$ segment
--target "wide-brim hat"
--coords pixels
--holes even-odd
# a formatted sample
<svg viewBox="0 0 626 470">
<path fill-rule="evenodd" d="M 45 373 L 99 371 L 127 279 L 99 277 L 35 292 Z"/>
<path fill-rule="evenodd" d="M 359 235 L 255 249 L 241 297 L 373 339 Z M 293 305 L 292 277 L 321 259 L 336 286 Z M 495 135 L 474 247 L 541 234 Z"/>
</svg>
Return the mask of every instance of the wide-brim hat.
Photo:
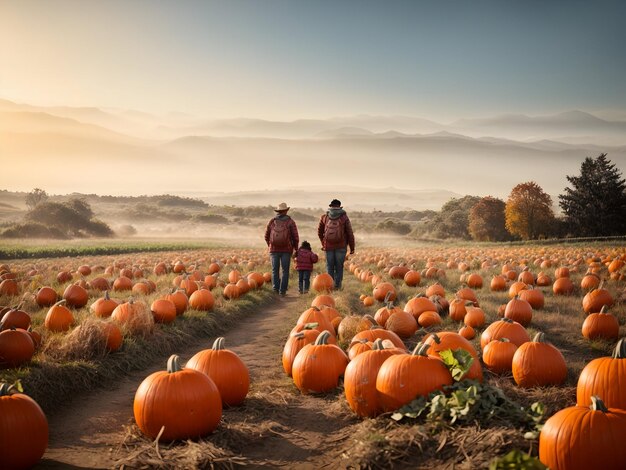
<svg viewBox="0 0 626 470">
<path fill-rule="evenodd" d="M 290 208 L 285 202 L 281 202 L 274 210 L 275 212 L 279 212 L 289 210 Z"/>
</svg>

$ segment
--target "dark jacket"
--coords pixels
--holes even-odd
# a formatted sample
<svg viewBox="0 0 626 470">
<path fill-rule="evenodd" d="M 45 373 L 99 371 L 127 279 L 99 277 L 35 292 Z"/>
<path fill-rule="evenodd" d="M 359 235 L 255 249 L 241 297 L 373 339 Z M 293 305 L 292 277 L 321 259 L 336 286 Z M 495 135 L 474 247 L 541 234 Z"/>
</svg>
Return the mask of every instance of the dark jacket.
<svg viewBox="0 0 626 470">
<path fill-rule="evenodd" d="M 311 271 L 313 270 L 313 264 L 318 262 L 318 255 L 307 249 L 301 248 L 296 251 L 296 270 Z"/>
<path fill-rule="evenodd" d="M 299 245 L 299 237 L 297 227 L 295 222 L 289 215 L 278 215 L 269 221 L 266 228 L 265 237 L 266 244 L 268 245 L 270 253 L 276 253 L 285 252 L 292 253 Z M 275 224 L 277 220 L 288 221 L 288 226 L 290 235 L 289 240 L 291 244 L 287 247 L 275 247 L 271 242 L 271 234 L 274 229 Z"/>
<path fill-rule="evenodd" d="M 327 211 L 327 213 L 321 216 L 318 228 L 318 236 L 323 246 L 324 250 L 331 250 L 344 248 L 348 245 L 352 254 L 355 249 L 355 241 L 351 223 L 344 209 L 332 208 Z M 325 235 L 326 231 L 326 226 L 331 219 L 333 220 L 338 219 L 343 228 L 343 242 L 337 242 L 333 243 L 327 240 Z"/>
</svg>

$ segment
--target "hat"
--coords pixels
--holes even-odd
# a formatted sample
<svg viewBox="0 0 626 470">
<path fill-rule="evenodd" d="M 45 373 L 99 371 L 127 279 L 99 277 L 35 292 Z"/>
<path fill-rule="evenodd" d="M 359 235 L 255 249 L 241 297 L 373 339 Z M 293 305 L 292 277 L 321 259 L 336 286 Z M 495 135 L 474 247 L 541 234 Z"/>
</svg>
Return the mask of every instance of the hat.
<svg viewBox="0 0 626 470">
<path fill-rule="evenodd" d="M 334 199 L 330 202 L 329 207 L 341 207 L 341 202 L 339 200 L 335 199 Z"/>
<path fill-rule="evenodd" d="M 290 209 L 285 202 L 281 202 L 274 210 L 275 212 L 279 212 L 286 211 Z"/>
</svg>

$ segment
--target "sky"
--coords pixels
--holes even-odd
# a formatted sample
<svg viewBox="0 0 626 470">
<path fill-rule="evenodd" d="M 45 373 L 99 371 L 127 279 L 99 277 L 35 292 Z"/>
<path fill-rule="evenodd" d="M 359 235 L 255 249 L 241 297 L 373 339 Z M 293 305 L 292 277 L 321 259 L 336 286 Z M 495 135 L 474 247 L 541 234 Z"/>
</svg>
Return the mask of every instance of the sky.
<svg viewBox="0 0 626 470">
<path fill-rule="evenodd" d="M 286 120 L 360 114 L 411 115 L 447 122 L 460 118 L 507 113 L 546 114 L 574 109 L 626 111 L 626 27 L 626 2 L 560 0 L 500 1 L 402 1 L 276 0 L 256 1 L 40 0 L 0 0 L 0 98 L 40 105 L 92 106 L 131 109 L 163 114 L 174 110 L 208 118 L 247 117 Z"/>
</svg>

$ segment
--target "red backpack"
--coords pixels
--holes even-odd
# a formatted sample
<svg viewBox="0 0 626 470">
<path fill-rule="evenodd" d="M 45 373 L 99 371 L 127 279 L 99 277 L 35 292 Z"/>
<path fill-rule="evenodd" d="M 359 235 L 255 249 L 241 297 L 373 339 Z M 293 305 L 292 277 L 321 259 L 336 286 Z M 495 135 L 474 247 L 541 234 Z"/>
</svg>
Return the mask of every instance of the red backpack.
<svg viewBox="0 0 626 470">
<path fill-rule="evenodd" d="M 328 217 L 325 225 L 324 238 L 326 242 L 330 245 L 341 245 L 345 244 L 345 232 L 344 228 L 343 217 L 341 217 L 334 219 Z"/>
<path fill-rule="evenodd" d="M 290 219 L 285 220 L 281 220 L 275 219 L 270 235 L 270 243 L 273 248 L 280 249 L 286 249 L 291 248 L 291 236 L 290 229 L 289 225 Z"/>
</svg>

